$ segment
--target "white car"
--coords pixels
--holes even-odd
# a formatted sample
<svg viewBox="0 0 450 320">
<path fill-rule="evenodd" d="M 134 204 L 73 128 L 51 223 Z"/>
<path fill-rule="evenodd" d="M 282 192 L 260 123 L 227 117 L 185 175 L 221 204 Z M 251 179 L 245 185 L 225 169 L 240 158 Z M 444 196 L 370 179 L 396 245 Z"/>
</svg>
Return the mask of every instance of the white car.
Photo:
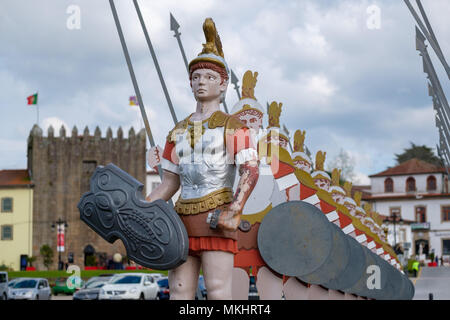
<svg viewBox="0 0 450 320">
<path fill-rule="evenodd" d="M 99 298 L 101 300 L 123 300 L 121 299 L 147 300 L 156 299 L 159 288 L 155 280 L 150 273 L 122 273 L 116 275 L 106 284 L 100 289 Z"/>
<path fill-rule="evenodd" d="M 24 278 L 14 284 L 14 285 L 9 291 L 9 298 L 11 299 L 20 300 L 24 299 L 31 300 L 47 300 L 51 299 L 51 290 L 48 283 L 47 279 L 41 278 Z"/>
</svg>

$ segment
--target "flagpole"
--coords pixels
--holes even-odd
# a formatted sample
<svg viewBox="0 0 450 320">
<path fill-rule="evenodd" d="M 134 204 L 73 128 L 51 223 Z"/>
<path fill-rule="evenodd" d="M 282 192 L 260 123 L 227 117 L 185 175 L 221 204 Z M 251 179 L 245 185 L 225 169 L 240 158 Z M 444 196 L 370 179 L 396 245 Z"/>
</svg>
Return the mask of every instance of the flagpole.
<svg viewBox="0 0 450 320">
<path fill-rule="evenodd" d="M 39 105 L 38 103 L 39 101 L 36 102 L 37 112 L 37 124 L 39 127 Z M 37 98 L 39 97 L 38 92 L 37 90 L 36 96 Z"/>
<path fill-rule="evenodd" d="M 137 0 L 133 0 L 134 5 L 145 37 L 146 41 L 154 63 L 156 70 L 158 74 L 161 85 L 170 111 L 174 124 L 178 124 L 178 120 L 175 113 L 165 82 L 158 62 L 155 51 L 154 50 L 142 16 Z"/>
</svg>

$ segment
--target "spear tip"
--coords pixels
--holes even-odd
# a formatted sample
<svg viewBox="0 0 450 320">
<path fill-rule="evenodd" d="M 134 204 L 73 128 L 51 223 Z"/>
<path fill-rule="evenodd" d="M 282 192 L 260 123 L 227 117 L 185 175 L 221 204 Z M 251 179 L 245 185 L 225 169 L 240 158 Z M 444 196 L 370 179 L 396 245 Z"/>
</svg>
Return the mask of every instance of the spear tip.
<svg viewBox="0 0 450 320">
<path fill-rule="evenodd" d="M 180 26 L 176 20 L 173 16 L 171 12 L 170 14 L 170 27 L 171 31 L 177 32 Z"/>
<path fill-rule="evenodd" d="M 239 81 L 232 69 L 231 70 L 231 82 L 235 85 L 237 85 L 238 81 Z"/>
</svg>

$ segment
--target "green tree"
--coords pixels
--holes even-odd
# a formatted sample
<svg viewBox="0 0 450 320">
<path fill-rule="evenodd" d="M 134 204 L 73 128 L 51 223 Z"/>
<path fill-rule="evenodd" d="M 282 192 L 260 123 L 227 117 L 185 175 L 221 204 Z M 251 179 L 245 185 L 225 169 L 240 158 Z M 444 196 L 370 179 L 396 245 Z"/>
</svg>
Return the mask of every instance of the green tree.
<svg viewBox="0 0 450 320">
<path fill-rule="evenodd" d="M 53 258 L 54 254 L 52 249 L 49 245 L 45 244 L 40 249 L 40 255 L 42 256 L 45 267 L 49 270 L 49 266 L 53 263 Z"/>
<path fill-rule="evenodd" d="M 416 158 L 424 161 L 438 166 L 442 166 L 440 159 L 434 154 L 433 149 L 423 145 L 422 146 L 416 145 L 412 142 L 410 142 L 411 146 L 408 148 L 404 149 L 403 153 L 395 154 L 397 164 L 399 164 L 414 158 Z"/>
<path fill-rule="evenodd" d="M 36 261 L 37 257 L 33 256 L 30 256 L 26 258 L 28 266 L 31 267 L 32 267 L 32 264 Z"/>
<path fill-rule="evenodd" d="M 355 158 L 350 155 L 350 153 L 341 148 L 339 154 L 335 156 L 332 160 L 327 163 L 327 170 L 331 177 L 331 173 L 334 168 L 341 169 L 340 178 L 340 182 L 344 183 L 345 181 L 349 181 L 353 182 L 356 177 L 354 170 L 356 162 Z"/>
</svg>

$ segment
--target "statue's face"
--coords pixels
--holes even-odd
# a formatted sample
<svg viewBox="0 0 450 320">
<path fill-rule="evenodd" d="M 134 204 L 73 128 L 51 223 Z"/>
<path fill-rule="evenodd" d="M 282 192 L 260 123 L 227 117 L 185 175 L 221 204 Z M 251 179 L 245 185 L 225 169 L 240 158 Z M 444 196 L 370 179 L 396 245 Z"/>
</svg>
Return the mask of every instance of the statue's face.
<svg viewBox="0 0 450 320">
<path fill-rule="evenodd" d="M 349 211 L 349 212 L 352 216 L 356 216 L 356 207 L 352 204 L 347 202 L 347 203 L 344 204 L 345 206 Z"/>
<path fill-rule="evenodd" d="M 358 217 L 360 219 L 364 218 L 364 214 L 362 213 L 358 210 L 356 210 L 355 215 L 356 213 L 356 217 Z"/>
<path fill-rule="evenodd" d="M 328 179 L 320 178 L 319 179 L 315 179 L 314 182 L 317 187 L 323 190 L 328 191 L 328 190 L 330 186 L 330 181 Z"/>
<path fill-rule="evenodd" d="M 262 128 L 262 117 L 259 117 L 253 114 L 247 113 L 243 112 L 245 113 L 242 113 L 238 114 L 238 116 L 241 122 L 242 122 L 248 127 L 251 129 L 254 129 L 255 131 L 259 131 L 260 128 Z"/>
<path fill-rule="evenodd" d="M 295 160 L 293 160 L 293 162 L 296 168 L 304 171 L 308 173 L 311 173 L 311 166 L 307 161 L 299 159 Z"/>
<path fill-rule="evenodd" d="M 345 196 L 342 194 L 338 192 L 333 192 L 331 195 L 334 201 L 337 203 L 342 205 L 344 202 Z"/>
<path fill-rule="evenodd" d="M 223 81 L 223 83 L 219 73 L 213 70 L 209 69 L 198 69 L 192 72 L 191 83 L 192 90 L 197 101 L 205 101 L 220 100 L 221 94 L 225 91 L 227 86 L 227 82 Z"/>
</svg>

